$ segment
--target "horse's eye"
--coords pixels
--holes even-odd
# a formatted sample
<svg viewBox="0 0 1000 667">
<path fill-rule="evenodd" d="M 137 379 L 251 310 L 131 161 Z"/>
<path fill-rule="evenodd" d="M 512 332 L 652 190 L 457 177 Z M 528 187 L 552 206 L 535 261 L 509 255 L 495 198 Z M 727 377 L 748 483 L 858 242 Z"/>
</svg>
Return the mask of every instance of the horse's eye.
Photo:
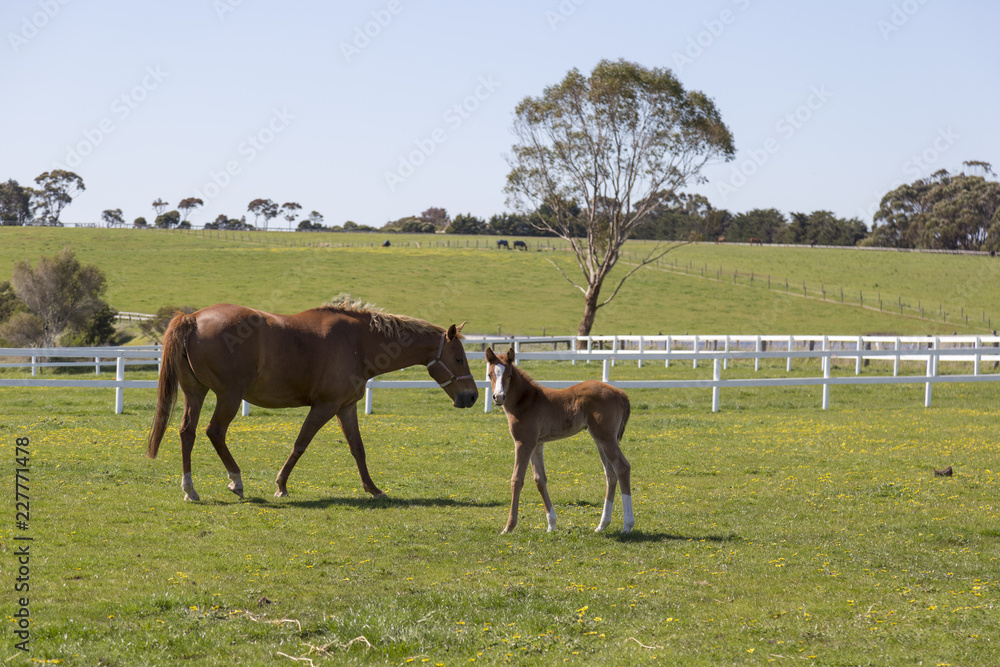
<svg viewBox="0 0 1000 667">
<path fill-rule="evenodd" d="M 464 362 L 465 361 L 461 358 L 456 358 L 456 363 L 458 366 L 462 366 Z"/>
</svg>

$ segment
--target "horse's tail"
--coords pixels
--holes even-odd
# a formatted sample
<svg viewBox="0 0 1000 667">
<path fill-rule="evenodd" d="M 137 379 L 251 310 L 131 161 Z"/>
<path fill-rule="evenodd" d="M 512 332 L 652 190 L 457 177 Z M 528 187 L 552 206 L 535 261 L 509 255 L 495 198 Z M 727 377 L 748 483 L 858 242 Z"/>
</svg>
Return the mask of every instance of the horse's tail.
<svg viewBox="0 0 1000 667">
<path fill-rule="evenodd" d="M 631 410 L 630 405 L 630 401 L 626 395 L 623 399 L 623 417 L 620 424 L 617 438 L 620 443 L 625 431 L 625 429 L 629 419 Z"/>
<path fill-rule="evenodd" d="M 162 357 L 157 390 L 157 401 L 154 418 L 148 439 L 147 454 L 148 458 L 155 458 L 169 421 L 173 407 L 176 401 L 181 364 L 186 362 L 186 342 L 189 335 L 197 326 L 195 315 L 177 312 L 171 321 L 164 335 L 162 351 Z"/>
</svg>

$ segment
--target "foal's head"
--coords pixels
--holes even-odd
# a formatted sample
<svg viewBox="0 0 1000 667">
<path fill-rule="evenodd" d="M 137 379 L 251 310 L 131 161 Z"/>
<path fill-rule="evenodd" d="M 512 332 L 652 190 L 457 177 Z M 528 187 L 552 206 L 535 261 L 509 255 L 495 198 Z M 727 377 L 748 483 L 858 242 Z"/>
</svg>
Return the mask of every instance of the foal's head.
<svg viewBox="0 0 1000 667">
<path fill-rule="evenodd" d="M 498 405 L 502 406 L 506 397 L 512 372 L 512 368 L 515 360 L 515 352 L 513 348 L 509 349 L 506 355 L 496 355 L 491 348 L 486 348 L 486 359 L 488 363 L 488 377 L 491 387 L 493 401 Z"/>
</svg>

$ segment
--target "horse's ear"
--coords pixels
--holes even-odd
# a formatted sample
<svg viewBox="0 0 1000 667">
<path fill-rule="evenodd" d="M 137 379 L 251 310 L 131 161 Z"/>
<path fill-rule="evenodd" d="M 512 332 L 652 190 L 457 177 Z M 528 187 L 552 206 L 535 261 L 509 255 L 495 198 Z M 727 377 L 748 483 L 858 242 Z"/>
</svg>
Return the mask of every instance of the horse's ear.
<svg viewBox="0 0 1000 667">
<path fill-rule="evenodd" d="M 457 325 L 456 330 L 460 334 L 467 322 L 468 321 L 463 321 L 461 324 Z"/>
<path fill-rule="evenodd" d="M 458 334 L 458 330 L 455 324 L 452 324 L 447 331 L 447 339 L 450 341 L 456 338 Z"/>
<path fill-rule="evenodd" d="M 515 351 L 513 347 L 510 347 L 506 355 L 506 357 L 508 364 L 513 363 L 515 359 Z"/>
<path fill-rule="evenodd" d="M 499 360 L 491 347 L 487 347 L 485 351 L 485 356 L 487 361 L 492 364 L 496 364 Z"/>
</svg>

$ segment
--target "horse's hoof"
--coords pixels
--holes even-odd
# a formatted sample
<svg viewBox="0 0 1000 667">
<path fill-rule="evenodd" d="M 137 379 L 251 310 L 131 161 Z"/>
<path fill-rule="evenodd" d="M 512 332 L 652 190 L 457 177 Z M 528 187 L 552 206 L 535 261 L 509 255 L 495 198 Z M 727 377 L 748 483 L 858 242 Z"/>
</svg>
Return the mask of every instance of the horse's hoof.
<svg viewBox="0 0 1000 667">
<path fill-rule="evenodd" d="M 230 487 L 230 490 L 236 495 L 243 500 L 244 496 L 244 491 L 242 487 L 236 488 Z"/>
<path fill-rule="evenodd" d="M 199 501 L 200 499 L 199 495 L 193 491 L 189 493 L 185 493 L 184 500 L 187 501 Z"/>
<path fill-rule="evenodd" d="M 595 528 L 595 532 L 599 533 L 604 531 L 606 527 L 606 525 L 599 525 Z"/>
<path fill-rule="evenodd" d="M 279 498 L 288 496 L 288 492 L 285 490 L 278 489 L 280 490 L 275 491 L 274 496 Z"/>
</svg>

